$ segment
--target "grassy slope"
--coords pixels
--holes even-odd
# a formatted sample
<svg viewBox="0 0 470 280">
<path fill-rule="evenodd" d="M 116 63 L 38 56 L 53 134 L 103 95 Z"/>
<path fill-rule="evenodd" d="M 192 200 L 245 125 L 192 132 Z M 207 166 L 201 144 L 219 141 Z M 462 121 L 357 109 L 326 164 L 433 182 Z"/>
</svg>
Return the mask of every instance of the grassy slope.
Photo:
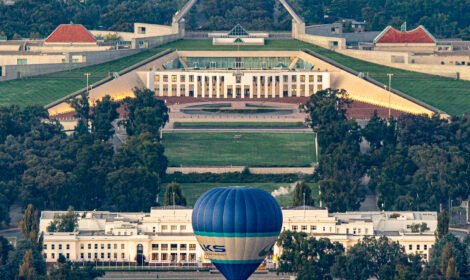
<svg viewBox="0 0 470 280">
<path fill-rule="evenodd" d="M 187 200 L 188 206 L 193 206 L 198 198 L 205 192 L 211 189 L 216 187 L 233 186 L 248 186 L 260 188 L 270 193 L 276 189 L 282 186 L 289 186 L 293 183 L 186 183 L 181 185 L 183 193 Z M 292 193 L 287 194 L 276 197 L 279 204 L 283 207 L 287 207 L 291 206 L 292 202 Z M 312 188 L 312 193 L 315 201 L 318 202 L 318 192 L 316 186 L 309 184 Z M 163 201 L 164 189 L 163 187 L 160 195 L 161 201 Z M 315 204 L 318 205 L 318 203 Z"/>
<path fill-rule="evenodd" d="M 200 132 L 196 133 L 168 133 L 164 134 L 163 141 L 165 148 L 165 153 L 168 158 L 170 166 L 227 166 L 231 165 L 238 166 L 306 166 L 315 161 L 314 142 L 314 138 L 313 133 L 269 133 L 217 132 Z M 234 135 L 242 135 L 241 139 L 236 139 Z"/>
<path fill-rule="evenodd" d="M 288 40 L 267 41 L 266 46 L 247 46 L 238 48 L 233 46 L 212 46 L 210 40 L 189 40 L 187 41 L 179 41 L 126 58 L 95 66 L 36 77 L 0 83 L 0 105 L 15 104 L 23 106 L 31 104 L 47 104 L 79 89 L 85 86 L 84 72 L 91 72 L 91 83 L 106 77 L 109 72 L 119 71 L 166 48 L 174 48 L 183 50 L 290 50 L 309 49 L 334 60 L 352 69 L 363 72 L 368 72 L 371 77 L 385 83 L 387 82 L 387 73 L 394 73 L 393 87 L 444 111 L 450 114 L 458 115 L 470 111 L 470 81 L 456 81 L 452 79 L 423 74 L 386 67 L 352 58 L 303 42 Z"/>
</svg>

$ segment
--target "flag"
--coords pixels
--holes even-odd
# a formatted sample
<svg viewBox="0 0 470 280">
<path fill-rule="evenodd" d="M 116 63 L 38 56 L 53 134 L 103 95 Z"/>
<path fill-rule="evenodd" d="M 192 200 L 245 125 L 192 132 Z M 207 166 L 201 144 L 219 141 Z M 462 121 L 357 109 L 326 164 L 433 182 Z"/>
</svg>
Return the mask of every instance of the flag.
<svg viewBox="0 0 470 280">
<path fill-rule="evenodd" d="M 401 30 L 401 32 L 406 32 L 407 30 L 407 25 L 406 21 L 404 22 L 403 23 L 400 28 Z"/>
</svg>

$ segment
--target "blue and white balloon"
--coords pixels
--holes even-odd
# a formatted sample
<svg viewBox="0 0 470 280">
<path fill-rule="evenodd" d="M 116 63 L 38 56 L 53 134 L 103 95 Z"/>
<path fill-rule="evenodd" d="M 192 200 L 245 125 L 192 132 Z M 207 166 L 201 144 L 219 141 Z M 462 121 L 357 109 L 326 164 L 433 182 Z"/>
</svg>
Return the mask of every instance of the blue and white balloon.
<svg viewBox="0 0 470 280">
<path fill-rule="evenodd" d="M 192 219 L 193 230 L 199 243 L 209 259 L 228 280 L 246 280 L 258 267 L 263 261 L 278 238 L 282 225 L 282 212 L 276 200 L 268 193 L 260 189 L 249 187 L 219 187 L 211 190 L 203 194 L 197 201 L 193 210 Z"/>
</svg>

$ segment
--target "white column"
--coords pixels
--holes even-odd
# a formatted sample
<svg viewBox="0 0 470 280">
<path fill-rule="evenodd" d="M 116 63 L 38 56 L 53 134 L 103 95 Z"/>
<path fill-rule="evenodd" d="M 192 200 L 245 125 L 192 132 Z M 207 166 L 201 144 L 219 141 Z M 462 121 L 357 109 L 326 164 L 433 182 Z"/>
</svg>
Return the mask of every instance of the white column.
<svg viewBox="0 0 470 280">
<path fill-rule="evenodd" d="M 163 81 L 163 76 L 159 74 L 159 92 L 156 94 L 159 96 L 163 96 L 163 84 L 162 79 Z"/>
<path fill-rule="evenodd" d="M 253 76 L 252 75 L 250 82 L 250 99 L 252 99 L 254 95 L 254 89 L 253 82 L 254 84 L 253 80 Z"/>
<path fill-rule="evenodd" d="M 227 85 L 225 80 L 224 87 L 224 91 L 223 95 L 224 93 L 224 98 L 228 98 L 228 90 Z"/>
<path fill-rule="evenodd" d="M 264 97 L 267 98 L 268 96 L 268 84 L 267 75 L 264 75 Z"/>
<path fill-rule="evenodd" d="M 213 97 L 213 76 L 211 76 L 213 75 L 209 76 L 209 95 L 208 93 L 210 99 L 211 98 Z"/>
<path fill-rule="evenodd" d="M 292 77 L 289 73 L 288 78 L 288 96 L 291 97 L 292 95 Z"/>
<path fill-rule="evenodd" d="M 185 96 L 189 96 L 189 75 L 187 74 L 185 74 Z"/>
<path fill-rule="evenodd" d="M 257 85 L 256 92 L 257 98 L 260 98 L 261 96 L 261 80 L 259 75 L 257 75 Z"/>
<path fill-rule="evenodd" d="M 297 78 L 296 77 L 297 85 L 297 96 L 300 96 L 301 92 L 300 85 L 300 75 L 296 74 Z"/>
<path fill-rule="evenodd" d="M 221 81 L 220 76 L 216 76 L 216 97 L 219 98 L 220 98 L 220 91 Z"/>
<path fill-rule="evenodd" d="M 275 98 L 276 93 L 275 82 L 275 75 L 271 75 L 272 82 L 271 83 L 271 93 L 273 98 Z"/>
<path fill-rule="evenodd" d="M 201 79 L 202 85 L 202 96 L 204 99 L 205 95 L 206 85 L 205 80 L 206 82 L 206 77 L 204 74 Z"/>
<path fill-rule="evenodd" d="M 181 75 L 179 74 L 175 76 L 177 77 L 176 81 L 176 85 L 177 95 L 178 97 L 181 96 Z"/>
<path fill-rule="evenodd" d="M 280 84 L 279 89 L 280 87 L 279 91 L 280 89 L 280 96 L 283 97 L 283 93 L 284 81 L 284 77 L 283 73 L 280 77 Z"/>
</svg>

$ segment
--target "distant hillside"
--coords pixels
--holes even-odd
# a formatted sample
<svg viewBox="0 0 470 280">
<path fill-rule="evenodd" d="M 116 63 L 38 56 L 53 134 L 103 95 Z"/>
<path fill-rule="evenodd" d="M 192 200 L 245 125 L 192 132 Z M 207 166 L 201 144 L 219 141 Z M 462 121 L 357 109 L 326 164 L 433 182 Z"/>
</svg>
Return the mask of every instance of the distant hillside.
<svg viewBox="0 0 470 280">
<path fill-rule="evenodd" d="M 187 0 L 17 0 L 14 5 L 0 5 L 0 32 L 4 32 L 10 39 L 16 34 L 26 37 L 41 37 L 50 33 L 59 23 L 79 22 L 92 29 L 131 30 L 133 22 L 169 23 L 173 15 Z M 409 29 L 423 23 L 436 37 L 459 37 L 470 40 L 470 5 L 468 0 L 353 0 L 289 0 L 293 7 L 302 14 L 308 24 L 329 23 L 341 18 L 351 18 L 367 21 L 369 30 L 380 30 L 389 25 L 400 26 L 403 21 L 407 21 Z M 200 0 L 190 13 L 187 24 L 192 30 L 229 29 L 239 22 L 249 30 L 290 30 L 290 19 L 287 13 L 276 0 Z"/>
</svg>

